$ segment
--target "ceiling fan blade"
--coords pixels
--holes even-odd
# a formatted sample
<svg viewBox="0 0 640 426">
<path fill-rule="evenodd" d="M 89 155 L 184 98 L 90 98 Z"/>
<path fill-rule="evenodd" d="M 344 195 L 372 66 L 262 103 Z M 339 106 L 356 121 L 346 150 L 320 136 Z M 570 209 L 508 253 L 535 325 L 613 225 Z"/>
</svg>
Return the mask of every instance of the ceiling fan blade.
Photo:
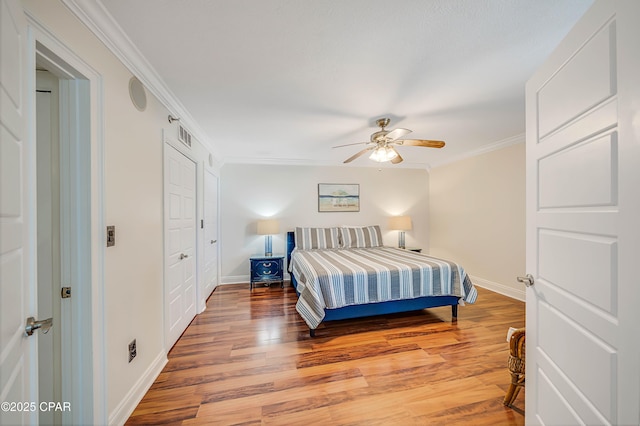
<svg viewBox="0 0 640 426">
<path fill-rule="evenodd" d="M 371 142 L 356 142 L 358 143 L 353 143 L 341 145 L 334 146 L 331 148 L 336 148 L 349 146 L 358 145 L 367 144 Z"/>
<path fill-rule="evenodd" d="M 372 149 L 373 148 L 366 148 L 364 149 L 350 157 L 343 162 L 344 163 L 348 163 L 356 159 Z"/>
<path fill-rule="evenodd" d="M 397 164 L 403 161 L 403 159 L 398 152 L 398 151 L 391 147 L 391 149 L 398 155 L 389 161 L 393 164 Z"/>
<path fill-rule="evenodd" d="M 408 146 L 417 146 L 435 148 L 441 148 L 445 146 L 445 141 L 430 140 L 410 139 L 406 139 L 404 140 L 398 140 L 394 142 L 394 144 Z"/>
<path fill-rule="evenodd" d="M 392 141 L 397 139 L 412 132 L 411 130 L 402 128 L 398 128 L 391 131 L 384 136 L 387 141 Z"/>
</svg>

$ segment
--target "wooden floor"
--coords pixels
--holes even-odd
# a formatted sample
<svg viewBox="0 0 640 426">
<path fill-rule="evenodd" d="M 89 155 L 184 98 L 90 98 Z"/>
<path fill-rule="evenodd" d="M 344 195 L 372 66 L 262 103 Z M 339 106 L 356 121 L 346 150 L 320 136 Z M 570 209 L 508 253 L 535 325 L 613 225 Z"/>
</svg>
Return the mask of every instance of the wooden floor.
<svg viewBox="0 0 640 426">
<path fill-rule="evenodd" d="M 235 424 L 250 425 L 520 425 L 524 424 L 524 390 L 517 398 L 513 409 L 504 407 L 502 403 L 510 378 L 506 368 L 508 353 L 506 333 L 509 326 L 524 327 L 525 308 L 523 303 L 480 288 L 477 303 L 460 307 L 457 322 L 451 322 L 451 309 L 447 307 L 409 313 L 327 323 L 318 327 L 316 338 L 310 338 L 308 329 L 295 310 L 296 292 L 288 286 L 257 287 L 251 295 L 247 284 L 219 286 L 209 299 L 206 311 L 197 316 L 170 352 L 168 363 L 126 424 L 227 425 Z"/>
</svg>

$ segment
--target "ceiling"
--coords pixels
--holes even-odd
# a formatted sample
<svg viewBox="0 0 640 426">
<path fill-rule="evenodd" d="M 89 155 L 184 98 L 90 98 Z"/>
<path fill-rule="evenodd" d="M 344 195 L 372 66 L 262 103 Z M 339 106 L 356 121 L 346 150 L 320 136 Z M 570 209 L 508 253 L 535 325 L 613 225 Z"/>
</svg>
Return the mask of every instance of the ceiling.
<svg viewBox="0 0 640 426">
<path fill-rule="evenodd" d="M 524 84 L 590 5 L 592 0 L 187 0 L 102 0 L 102 11 L 113 18 L 154 72 L 160 85 L 175 99 L 188 127 L 193 126 L 195 135 L 209 145 L 221 163 L 241 163 L 338 165 L 365 145 L 332 149 L 334 145 L 368 141 L 378 117 L 391 117 L 389 128 L 404 127 L 414 131 L 406 137 L 443 140 L 448 144 L 443 148 L 398 147 L 405 160 L 399 167 L 431 167 L 522 140 L 524 132 Z M 364 156 L 350 164 L 357 166 L 381 166 Z M 381 167 L 398 167 L 385 162 Z"/>
</svg>

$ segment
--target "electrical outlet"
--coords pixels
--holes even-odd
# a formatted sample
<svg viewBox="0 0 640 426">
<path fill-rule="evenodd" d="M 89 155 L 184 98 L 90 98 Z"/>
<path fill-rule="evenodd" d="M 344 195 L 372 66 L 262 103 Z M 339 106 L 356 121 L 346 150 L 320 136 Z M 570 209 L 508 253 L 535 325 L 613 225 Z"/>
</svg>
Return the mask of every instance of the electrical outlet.
<svg viewBox="0 0 640 426">
<path fill-rule="evenodd" d="M 129 359 L 129 363 L 135 358 L 137 354 L 137 350 L 136 339 L 135 339 L 128 345 Z"/>
</svg>

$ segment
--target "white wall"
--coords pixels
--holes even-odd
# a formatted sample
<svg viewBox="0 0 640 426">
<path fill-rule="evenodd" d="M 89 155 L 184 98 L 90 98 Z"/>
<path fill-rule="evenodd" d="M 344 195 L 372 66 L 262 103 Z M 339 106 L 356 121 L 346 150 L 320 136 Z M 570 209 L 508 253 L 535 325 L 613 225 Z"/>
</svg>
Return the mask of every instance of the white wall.
<svg viewBox="0 0 640 426">
<path fill-rule="evenodd" d="M 58 1 L 24 0 L 23 5 L 30 15 L 55 38 L 100 75 L 102 80 L 104 136 L 104 215 L 106 224 L 116 226 L 116 246 L 104 249 L 104 298 L 106 342 L 106 407 L 109 423 L 123 423 L 153 380 L 166 360 L 166 352 L 164 347 L 163 310 L 163 134 L 176 135 L 176 124 L 170 125 L 166 119 L 170 112 L 147 90 L 147 109 L 142 113 L 133 106 L 127 89 L 132 73 Z M 189 155 L 197 162 L 200 172 L 208 162 L 209 153 L 195 139 Z M 137 339 L 137 357 L 129 364 L 127 346 L 132 339 Z M 202 203 L 198 207 L 198 218 L 202 217 Z M 201 171 L 197 178 L 201 188 L 202 176 Z M 200 188 L 197 196 L 202 197 Z"/>
<path fill-rule="evenodd" d="M 273 217 L 280 221 L 280 234 L 273 238 L 273 252 L 285 253 L 285 232 L 299 226 L 380 225 L 385 245 L 397 246 L 397 231 L 389 231 L 387 227 L 388 217 L 398 215 L 411 215 L 414 228 L 406 233 L 406 245 L 428 249 L 429 236 L 428 231 L 429 179 L 427 171 L 395 168 L 373 168 L 298 166 L 282 166 L 226 164 L 221 169 L 221 263 L 223 283 L 249 282 L 249 255 L 264 253 L 264 237 L 256 234 L 256 221 L 262 218 Z M 317 183 L 356 183 L 360 185 L 360 212 L 319 213 L 317 205 Z"/>
<path fill-rule="evenodd" d="M 505 148 L 432 169 L 430 173 L 430 253 L 437 257 L 442 257 L 461 263 L 476 284 L 524 301 L 524 287 L 514 279 L 525 272 L 525 141 Z"/>
</svg>

